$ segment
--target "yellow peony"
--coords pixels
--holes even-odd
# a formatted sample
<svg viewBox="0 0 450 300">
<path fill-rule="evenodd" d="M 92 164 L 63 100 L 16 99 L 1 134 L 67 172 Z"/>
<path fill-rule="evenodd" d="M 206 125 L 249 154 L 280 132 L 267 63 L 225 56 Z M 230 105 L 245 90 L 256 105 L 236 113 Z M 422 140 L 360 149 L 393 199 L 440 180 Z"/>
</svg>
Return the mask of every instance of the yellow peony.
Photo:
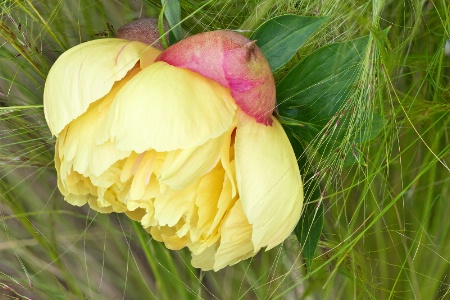
<svg viewBox="0 0 450 300">
<path fill-rule="evenodd" d="M 270 111 L 263 121 L 244 112 L 232 96 L 232 89 L 187 68 L 174 66 L 161 60 L 154 61 L 162 52 L 141 42 L 115 38 L 85 42 L 63 53 L 49 72 L 44 93 L 45 116 L 51 131 L 56 137 L 55 163 L 58 176 L 58 186 L 66 201 L 78 207 L 88 203 L 95 211 L 124 213 L 141 224 L 156 240 L 164 242 L 168 249 L 188 247 L 192 254 L 192 265 L 206 270 L 218 270 L 254 255 L 263 247 L 272 248 L 284 241 L 292 231 L 300 216 L 303 199 L 302 184 L 295 155 L 283 128 Z"/>
</svg>

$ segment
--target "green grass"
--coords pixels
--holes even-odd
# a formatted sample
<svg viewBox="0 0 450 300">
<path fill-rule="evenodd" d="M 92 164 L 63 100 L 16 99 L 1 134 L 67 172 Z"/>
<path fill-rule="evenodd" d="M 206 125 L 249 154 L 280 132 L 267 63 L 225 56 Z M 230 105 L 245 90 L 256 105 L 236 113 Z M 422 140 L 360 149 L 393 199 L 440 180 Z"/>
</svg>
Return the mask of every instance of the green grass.
<svg viewBox="0 0 450 300">
<path fill-rule="evenodd" d="M 43 118 L 42 95 L 46 76 L 52 64 L 62 52 L 83 41 L 113 35 L 113 29 L 140 17 L 158 16 L 161 6 L 160 1 L 59 1 L 1 1 L 0 44 L 0 299 L 313 299 L 450 299 L 450 176 L 450 54 L 444 52 L 444 46 L 450 37 L 450 5 L 445 0 L 429 1 L 359 0 L 241 1 L 181 1 L 183 29 L 191 33 L 225 28 L 238 29 L 248 35 L 264 20 L 285 13 L 332 17 L 307 43 L 289 65 L 275 74 L 280 80 L 290 67 L 320 46 L 371 34 L 372 42 L 352 98 L 350 117 L 356 126 L 367 126 L 366 112 L 376 112 L 386 119 L 382 131 L 376 138 L 360 147 L 362 155 L 359 165 L 346 166 L 340 157 L 322 158 L 313 155 L 314 147 L 327 142 L 320 134 L 306 151 L 312 168 L 317 171 L 323 193 L 320 199 L 325 205 L 325 221 L 321 239 L 309 273 L 301 256 L 301 247 L 292 236 L 281 246 L 218 272 L 201 272 L 191 267 L 189 251 L 169 251 L 129 219 L 117 214 L 103 215 L 83 207 L 73 207 L 65 202 L 56 187 L 56 176 L 53 166 L 54 142 Z"/>
</svg>

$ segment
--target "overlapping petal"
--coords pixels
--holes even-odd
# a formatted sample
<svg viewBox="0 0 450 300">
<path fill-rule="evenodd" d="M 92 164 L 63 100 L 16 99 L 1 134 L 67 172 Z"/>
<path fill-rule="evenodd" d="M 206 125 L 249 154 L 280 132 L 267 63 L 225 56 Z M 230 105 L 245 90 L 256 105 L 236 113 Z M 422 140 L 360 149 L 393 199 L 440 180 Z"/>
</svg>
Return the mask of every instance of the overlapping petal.
<svg viewBox="0 0 450 300">
<path fill-rule="evenodd" d="M 153 149 L 159 152 L 190 148 L 200 145 L 213 138 L 217 138 L 229 130 L 234 120 L 236 105 L 228 90 L 224 88 L 215 82 L 189 70 L 174 67 L 163 62 L 156 62 L 143 70 L 124 86 L 118 94 L 113 104 L 99 136 L 98 143 L 103 143 L 108 140 L 114 141 L 117 148 L 126 151 L 130 150 L 141 153 L 149 149 Z"/>
<path fill-rule="evenodd" d="M 166 159 L 158 178 L 160 181 L 174 189 L 179 190 L 185 188 L 193 182 L 195 178 L 199 178 L 211 170 L 216 165 L 219 160 L 224 140 L 225 134 L 219 137 L 208 141 L 203 144 L 203 145 L 191 148 L 179 150 L 174 150 Z"/>
<path fill-rule="evenodd" d="M 86 176 L 91 176 L 98 177 L 110 167 L 113 163 L 130 155 L 131 151 L 119 151 L 109 140 L 100 145 L 96 143 L 98 129 L 103 123 L 113 100 L 118 91 L 123 87 L 125 83 L 139 73 L 140 68 L 134 68 L 119 82 L 114 85 L 109 93 L 98 101 L 92 104 L 90 109 L 73 121 L 64 129 L 59 142 L 59 156 L 62 165 L 60 171 L 68 173 L 72 169 L 77 172 Z"/>
<path fill-rule="evenodd" d="M 66 125 L 86 111 L 91 103 L 105 96 L 111 89 L 114 83 L 124 77 L 130 69 L 132 69 L 141 57 L 144 57 L 147 65 L 161 52 L 142 43 L 120 39 L 102 39 L 83 43 L 70 49 L 62 54 L 52 67 L 47 78 L 44 93 L 45 118 L 52 133 L 57 136 Z"/>
<path fill-rule="evenodd" d="M 220 244 L 215 255 L 214 270 L 218 270 L 223 268 L 228 265 L 232 265 L 242 260 L 253 256 L 260 248 L 254 248 L 252 241 L 253 226 L 249 222 L 243 210 L 241 200 L 238 200 L 230 211 L 224 222 L 224 224 L 221 230 L 221 239 Z"/>
<path fill-rule="evenodd" d="M 243 210 L 253 228 L 252 237 L 254 248 L 258 249 L 265 246 L 270 249 L 284 241 L 294 228 L 301 212 L 303 200 L 303 192 L 302 183 L 295 155 L 288 139 L 280 123 L 272 116 L 273 126 L 266 126 L 256 123 L 254 119 L 242 115 L 236 131 L 235 145 L 236 177 Z"/>
</svg>

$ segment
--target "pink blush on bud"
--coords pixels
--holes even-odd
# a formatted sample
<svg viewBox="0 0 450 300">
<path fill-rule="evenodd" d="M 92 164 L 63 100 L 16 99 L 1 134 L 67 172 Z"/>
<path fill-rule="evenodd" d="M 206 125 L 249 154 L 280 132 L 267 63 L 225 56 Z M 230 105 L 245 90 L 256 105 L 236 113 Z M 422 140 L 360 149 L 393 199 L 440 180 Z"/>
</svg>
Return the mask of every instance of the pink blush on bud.
<svg viewBox="0 0 450 300">
<path fill-rule="evenodd" d="M 231 90 L 231 94 L 242 111 L 248 115 L 256 119 L 256 122 L 271 126 L 272 122 L 271 116 L 274 109 L 276 100 L 275 83 L 268 63 L 261 51 L 253 42 L 249 42 L 238 48 L 227 51 L 224 55 L 223 66 L 224 73 Z"/>
<path fill-rule="evenodd" d="M 217 82 L 226 88 L 230 88 L 231 94 L 242 111 L 264 125 L 272 125 L 271 116 L 275 107 L 276 100 L 275 85 L 269 64 L 260 49 L 256 46 L 255 42 L 235 32 L 221 30 L 219 31 L 207 32 L 189 37 L 173 45 L 160 54 L 156 61 L 163 61 L 174 66 L 191 70 Z"/>
</svg>

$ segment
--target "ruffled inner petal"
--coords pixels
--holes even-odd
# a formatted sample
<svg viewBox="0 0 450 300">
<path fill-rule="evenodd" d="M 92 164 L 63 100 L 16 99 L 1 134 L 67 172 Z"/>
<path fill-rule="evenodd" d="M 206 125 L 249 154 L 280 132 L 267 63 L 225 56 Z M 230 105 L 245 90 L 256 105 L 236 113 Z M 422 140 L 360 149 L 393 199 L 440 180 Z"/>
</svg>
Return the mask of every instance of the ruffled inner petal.
<svg viewBox="0 0 450 300">
<path fill-rule="evenodd" d="M 173 189 L 179 190 L 183 189 L 192 183 L 193 181 L 207 173 L 216 165 L 219 160 L 221 151 L 226 134 L 221 137 L 209 140 L 204 144 L 197 147 L 173 151 L 174 156 L 171 160 L 167 159 L 164 164 L 158 179 L 165 184 L 169 186 Z"/>
<path fill-rule="evenodd" d="M 252 225 L 248 222 L 247 218 L 242 209 L 241 201 L 237 200 L 227 216 L 221 229 L 221 233 L 220 244 L 215 255 L 214 270 L 218 270 L 228 265 L 232 265 L 242 260 L 253 256 L 260 248 L 254 249 L 252 241 Z"/>
<path fill-rule="evenodd" d="M 219 168 L 212 171 L 206 176 L 202 179 L 199 185 L 197 192 L 195 203 L 198 208 L 198 213 L 199 217 L 196 225 L 198 232 L 207 232 L 210 228 L 214 220 L 217 210 L 217 203 L 222 191 L 224 176 L 223 169 Z"/>
<path fill-rule="evenodd" d="M 172 190 L 167 190 L 162 194 L 156 197 L 154 202 L 155 210 L 155 218 L 161 226 L 167 225 L 168 226 L 173 226 L 179 222 L 183 215 L 187 215 L 193 207 L 196 195 L 198 183 L 195 183 L 185 189 L 180 191 Z"/>
</svg>

